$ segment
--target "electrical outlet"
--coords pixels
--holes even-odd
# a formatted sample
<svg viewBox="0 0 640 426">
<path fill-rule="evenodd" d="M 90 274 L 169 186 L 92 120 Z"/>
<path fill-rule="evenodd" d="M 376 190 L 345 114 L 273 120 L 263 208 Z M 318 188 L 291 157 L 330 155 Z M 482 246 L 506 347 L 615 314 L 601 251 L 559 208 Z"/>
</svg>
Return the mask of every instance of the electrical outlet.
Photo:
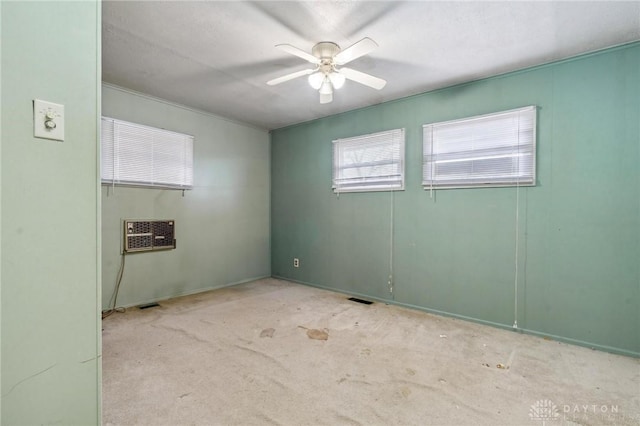
<svg viewBox="0 0 640 426">
<path fill-rule="evenodd" d="M 298 268 L 300 264 L 299 260 L 298 258 L 294 258 L 293 261 L 293 266 L 296 268 Z"/>
</svg>

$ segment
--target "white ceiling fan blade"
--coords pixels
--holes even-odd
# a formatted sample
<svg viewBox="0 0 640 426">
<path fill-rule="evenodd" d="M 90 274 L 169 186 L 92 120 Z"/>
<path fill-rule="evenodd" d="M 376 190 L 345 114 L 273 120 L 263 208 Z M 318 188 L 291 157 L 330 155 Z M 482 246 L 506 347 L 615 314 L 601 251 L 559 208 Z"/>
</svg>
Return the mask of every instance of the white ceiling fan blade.
<svg viewBox="0 0 640 426">
<path fill-rule="evenodd" d="M 281 44 L 274 46 L 277 48 L 291 54 L 299 57 L 311 63 L 316 64 L 320 64 L 320 59 L 300 49 L 288 44 Z"/>
<path fill-rule="evenodd" d="M 331 93 L 325 93 L 327 94 L 320 93 L 320 104 L 324 104 L 332 102 L 333 98 L 333 94 Z"/>
<path fill-rule="evenodd" d="M 342 65 L 354 60 L 360 57 L 369 53 L 378 47 L 377 43 L 371 39 L 366 37 L 351 46 L 345 49 L 339 53 L 334 57 L 334 63 L 338 65 Z"/>
<path fill-rule="evenodd" d="M 311 74 L 316 70 L 312 69 L 308 69 L 306 70 L 299 71 L 292 73 L 291 73 L 281 77 L 273 79 L 267 82 L 267 84 L 272 86 L 303 76 Z"/>
<path fill-rule="evenodd" d="M 386 85 L 386 81 L 382 79 L 353 69 L 343 67 L 338 70 L 348 79 L 370 87 L 375 89 L 380 90 Z"/>
</svg>

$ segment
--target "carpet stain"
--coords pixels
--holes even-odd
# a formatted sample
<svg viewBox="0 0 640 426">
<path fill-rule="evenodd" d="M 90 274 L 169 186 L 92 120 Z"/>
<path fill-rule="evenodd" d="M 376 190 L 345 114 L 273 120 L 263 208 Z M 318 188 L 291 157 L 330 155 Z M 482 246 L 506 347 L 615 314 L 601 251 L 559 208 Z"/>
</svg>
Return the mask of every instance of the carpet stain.
<svg viewBox="0 0 640 426">
<path fill-rule="evenodd" d="M 328 340 L 328 334 L 326 331 L 315 329 L 308 329 L 307 331 L 307 335 L 310 339 L 319 340 Z"/>
<path fill-rule="evenodd" d="M 262 332 L 260 334 L 260 338 L 266 338 L 264 337 L 272 338 L 275 332 L 275 329 L 273 328 L 269 328 L 262 330 Z"/>
</svg>

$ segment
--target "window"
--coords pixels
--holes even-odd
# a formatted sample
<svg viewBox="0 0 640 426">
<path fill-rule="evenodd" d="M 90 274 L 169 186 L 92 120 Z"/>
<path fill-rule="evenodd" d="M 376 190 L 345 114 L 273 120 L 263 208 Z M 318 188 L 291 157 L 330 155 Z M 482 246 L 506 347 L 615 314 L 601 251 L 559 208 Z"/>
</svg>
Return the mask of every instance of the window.
<svg viewBox="0 0 640 426">
<path fill-rule="evenodd" d="M 396 129 L 367 135 L 333 140 L 333 188 L 336 193 L 342 192 L 404 190 L 404 129 Z"/>
<path fill-rule="evenodd" d="M 536 144 L 536 106 L 529 107 L 469 118 L 426 125 L 423 126 L 423 184 L 425 188 L 447 188 L 517 186 L 535 186 Z"/>
<path fill-rule="evenodd" d="M 179 189 L 191 189 L 193 185 L 193 136 L 178 133 L 109 118 L 103 116 L 101 131 L 101 174 L 102 182 L 110 184 Z"/>
</svg>

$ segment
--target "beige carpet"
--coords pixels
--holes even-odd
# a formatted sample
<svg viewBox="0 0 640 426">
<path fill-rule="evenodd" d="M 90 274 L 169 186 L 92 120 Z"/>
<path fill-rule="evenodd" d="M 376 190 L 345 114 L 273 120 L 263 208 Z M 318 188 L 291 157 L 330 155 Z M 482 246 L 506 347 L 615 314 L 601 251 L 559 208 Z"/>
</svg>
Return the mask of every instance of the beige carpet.
<svg viewBox="0 0 640 426">
<path fill-rule="evenodd" d="M 640 424 L 640 360 L 619 356 L 471 323 L 379 303 L 367 306 L 346 300 L 348 296 L 274 279 L 268 279 L 162 302 L 161 306 L 144 310 L 133 308 L 106 318 L 103 323 L 103 424 L 122 425 L 144 424 L 153 425 L 250 425 L 259 424 L 304 425 L 559 425 Z"/>
</svg>

